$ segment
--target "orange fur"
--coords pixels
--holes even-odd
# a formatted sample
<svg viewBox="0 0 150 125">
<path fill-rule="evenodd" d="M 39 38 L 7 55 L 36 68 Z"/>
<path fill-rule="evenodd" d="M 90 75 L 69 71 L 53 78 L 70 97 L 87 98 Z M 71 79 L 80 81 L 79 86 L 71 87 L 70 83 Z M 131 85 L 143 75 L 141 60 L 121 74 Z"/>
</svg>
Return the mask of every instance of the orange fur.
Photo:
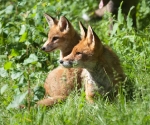
<svg viewBox="0 0 150 125">
<path fill-rule="evenodd" d="M 69 68 L 74 67 L 81 68 L 85 68 L 84 73 L 83 71 L 82 75 L 84 78 L 85 83 L 85 87 L 86 97 L 88 101 L 93 102 L 93 98 L 97 92 L 103 95 L 107 95 L 111 97 L 115 94 L 117 93 L 118 89 L 119 83 L 125 79 L 125 76 L 121 67 L 119 59 L 115 53 L 108 47 L 104 46 L 98 37 L 94 32 L 90 26 L 88 27 L 88 31 L 87 33 L 81 28 L 81 33 L 82 39 L 73 49 L 70 55 L 67 56 L 63 58 L 60 62 L 64 67 Z"/>
<path fill-rule="evenodd" d="M 61 66 L 58 67 L 49 73 L 45 81 L 44 86 L 46 93 L 46 95 L 51 96 L 37 102 L 38 105 L 50 106 L 62 100 L 66 99 L 69 94 L 70 94 L 73 89 L 74 91 L 76 87 L 79 88 L 81 87 L 81 75 L 82 69 L 76 69 L 72 68 L 68 69 Z M 80 38 L 80 37 L 76 31 L 74 29 L 70 23 L 65 17 L 61 17 L 59 21 L 50 16 L 46 14 L 45 15 L 46 19 L 50 27 L 50 29 L 48 35 L 48 39 L 43 46 L 42 49 L 43 50 L 47 52 L 51 52 L 57 49 L 61 50 L 60 51 L 60 59 L 61 59 L 71 53 L 72 50 L 75 45 L 79 42 Z"/>
</svg>

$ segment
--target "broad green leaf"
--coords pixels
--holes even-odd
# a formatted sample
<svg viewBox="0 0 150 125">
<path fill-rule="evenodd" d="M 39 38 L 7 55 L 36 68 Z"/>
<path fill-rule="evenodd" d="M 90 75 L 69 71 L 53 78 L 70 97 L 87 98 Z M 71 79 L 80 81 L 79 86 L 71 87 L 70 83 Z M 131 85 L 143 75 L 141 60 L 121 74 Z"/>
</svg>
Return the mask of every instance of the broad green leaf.
<svg viewBox="0 0 150 125">
<path fill-rule="evenodd" d="M 1 93 L 0 91 L 1 95 L 2 95 L 8 87 L 8 84 L 6 84 L 1 87 Z"/>
<path fill-rule="evenodd" d="M 37 62 L 36 66 L 38 67 L 42 67 L 42 64 L 39 62 Z"/>
<path fill-rule="evenodd" d="M 4 69 L 8 70 L 11 69 L 12 65 L 12 62 L 9 61 L 4 64 Z"/>
<path fill-rule="evenodd" d="M 55 6 L 51 6 L 47 9 L 51 12 L 55 12 L 56 11 L 56 7 Z"/>
<path fill-rule="evenodd" d="M 14 49 L 12 49 L 11 52 L 11 56 L 15 57 L 19 55 L 18 51 Z"/>
<path fill-rule="evenodd" d="M 27 58 L 26 61 L 25 59 L 23 64 L 25 65 L 32 64 L 30 63 L 35 64 L 38 60 L 38 59 L 36 55 L 34 54 L 30 54 L 29 58 Z"/>
<path fill-rule="evenodd" d="M 25 25 L 21 25 L 21 29 L 19 33 L 19 35 L 25 34 L 24 33 L 26 30 L 26 26 Z"/>
<path fill-rule="evenodd" d="M 25 98 L 28 92 L 29 91 L 24 92 L 26 93 L 20 94 L 14 97 L 14 99 L 7 107 L 7 109 L 14 108 L 18 108 L 19 106 Z"/>
<path fill-rule="evenodd" d="M 33 91 L 34 91 L 34 100 L 38 100 L 44 97 L 45 93 L 45 89 L 44 88 L 40 86 L 36 86 Z"/>
<path fill-rule="evenodd" d="M 11 14 L 13 9 L 13 5 L 10 5 L 5 8 L 5 13 L 7 14 Z"/>
<path fill-rule="evenodd" d="M 24 81 L 25 77 L 24 79 L 24 75 L 21 75 L 18 83 L 18 86 L 22 86 L 21 87 L 26 84 Z"/>
<path fill-rule="evenodd" d="M 5 11 L 6 10 L 1 10 L 0 13 L 0 15 L 4 13 Z"/>
<path fill-rule="evenodd" d="M 6 59 L 7 57 L 7 55 L 0 55 L 0 59 Z"/>
<path fill-rule="evenodd" d="M 7 77 L 8 75 L 7 71 L 3 68 L 0 68 L 0 76 L 3 77 Z"/>
<path fill-rule="evenodd" d="M 11 73 L 11 77 L 13 80 L 19 78 L 23 73 L 24 72 L 20 72 L 14 71 Z"/>
<path fill-rule="evenodd" d="M 20 42 L 24 42 L 27 38 L 27 32 L 24 32 L 19 41 Z"/>
</svg>

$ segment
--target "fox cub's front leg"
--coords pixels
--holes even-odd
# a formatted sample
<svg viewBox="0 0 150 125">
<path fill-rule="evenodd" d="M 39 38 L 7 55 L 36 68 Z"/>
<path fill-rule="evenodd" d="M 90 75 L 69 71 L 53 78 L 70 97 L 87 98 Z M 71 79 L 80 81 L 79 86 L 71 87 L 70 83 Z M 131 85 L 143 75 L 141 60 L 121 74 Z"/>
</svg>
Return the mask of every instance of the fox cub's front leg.
<svg viewBox="0 0 150 125">
<path fill-rule="evenodd" d="M 95 102 L 93 101 L 95 93 L 95 85 L 90 83 L 85 83 L 85 88 L 86 100 L 91 103 Z"/>
</svg>

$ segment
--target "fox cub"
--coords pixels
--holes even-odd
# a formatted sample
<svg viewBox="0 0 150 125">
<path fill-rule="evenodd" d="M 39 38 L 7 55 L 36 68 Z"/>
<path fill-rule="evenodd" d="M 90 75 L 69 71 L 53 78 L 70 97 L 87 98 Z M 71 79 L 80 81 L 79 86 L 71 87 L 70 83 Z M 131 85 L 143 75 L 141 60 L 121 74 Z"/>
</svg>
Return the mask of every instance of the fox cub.
<svg viewBox="0 0 150 125">
<path fill-rule="evenodd" d="M 72 68 L 68 69 L 61 66 L 58 66 L 58 67 L 49 73 L 45 81 L 44 86 L 46 94 L 47 95 L 50 97 L 44 99 L 37 102 L 38 105 L 50 106 L 58 102 L 59 101 L 66 99 L 67 97 L 76 87 L 79 88 L 81 87 L 81 75 L 82 69 L 80 68 L 76 69 Z M 67 19 L 66 17 L 60 17 L 60 19 L 58 20 L 52 17 L 47 14 L 45 14 L 45 17 L 49 25 L 50 29 L 48 34 L 48 38 L 46 42 L 44 44 L 42 48 L 43 51 L 47 52 L 51 52 L 55 50 L 60 50 L 60 59 L 70 54 L 74 46 L 78 43 L 80 39 L 80 35 L 76 32 L 71 24 Z"/>
<path fill-rule="evenodd" d="M 117 94 L 120 83 L 120 81 L 124 81 L 125 80 L 125 76 L 118 57 L 117 56 L 109 47 L 103 45 L 101 41 L 89 25 L 87 32 L 80 24 L 80 26 L 82 40 L 75 46 L 70 54 L 62 59 L 60 62 L 64 67 L 69 68 L 73 68 L 71 67 L 78 68 L 85 68 L 85 69 L 82 73 L 85 83 L 85 88 L 86 98 L 89 102 L 93 102 L 93 99 L 96 93 L 98 93 L 102 95 L 108 95 L 108 97 L 113 97 Z"/>
</svg>

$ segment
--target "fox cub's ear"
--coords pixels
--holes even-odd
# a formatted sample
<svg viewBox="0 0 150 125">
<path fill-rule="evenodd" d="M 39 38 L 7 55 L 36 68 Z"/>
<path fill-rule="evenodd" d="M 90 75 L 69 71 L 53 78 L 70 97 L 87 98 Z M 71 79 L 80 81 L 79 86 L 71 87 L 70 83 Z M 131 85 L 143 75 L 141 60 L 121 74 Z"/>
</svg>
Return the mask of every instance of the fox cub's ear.
<svg viewBox="0 0 150 125">
<path fill-rule="evenodd" d="M 60 19 L 58 23 L 58 25 L 61 31 L 63 32 L 64 31 L 68 31 L 69 29 L 69 23 L 67 19 L 65 19 L 67 18 L 63 16 L 61 17 L 60 18 Z"/>
<path fill-rule="evenodd" d="M 79 21 L 79 25 L 81 33 L 81 37 L 82 39 L 86 37 L 87 33 L 87 29 L 83 26 L 82 22 Z"/>
<path fill-rule="evenodd" d="M 94 48 L 95 46 L 95 36 L 94 32 L 91 27 L 92 26 L 88 26 L 87 38 L 87 42 L 90 47 Z"/>
<path fill-rule="evenodd" d="M 44 15 L 49 25 L 49 27 L 52 27 L 55 23 L 55 18 L 52 17 L 45 13 Z"/>
</svg>

